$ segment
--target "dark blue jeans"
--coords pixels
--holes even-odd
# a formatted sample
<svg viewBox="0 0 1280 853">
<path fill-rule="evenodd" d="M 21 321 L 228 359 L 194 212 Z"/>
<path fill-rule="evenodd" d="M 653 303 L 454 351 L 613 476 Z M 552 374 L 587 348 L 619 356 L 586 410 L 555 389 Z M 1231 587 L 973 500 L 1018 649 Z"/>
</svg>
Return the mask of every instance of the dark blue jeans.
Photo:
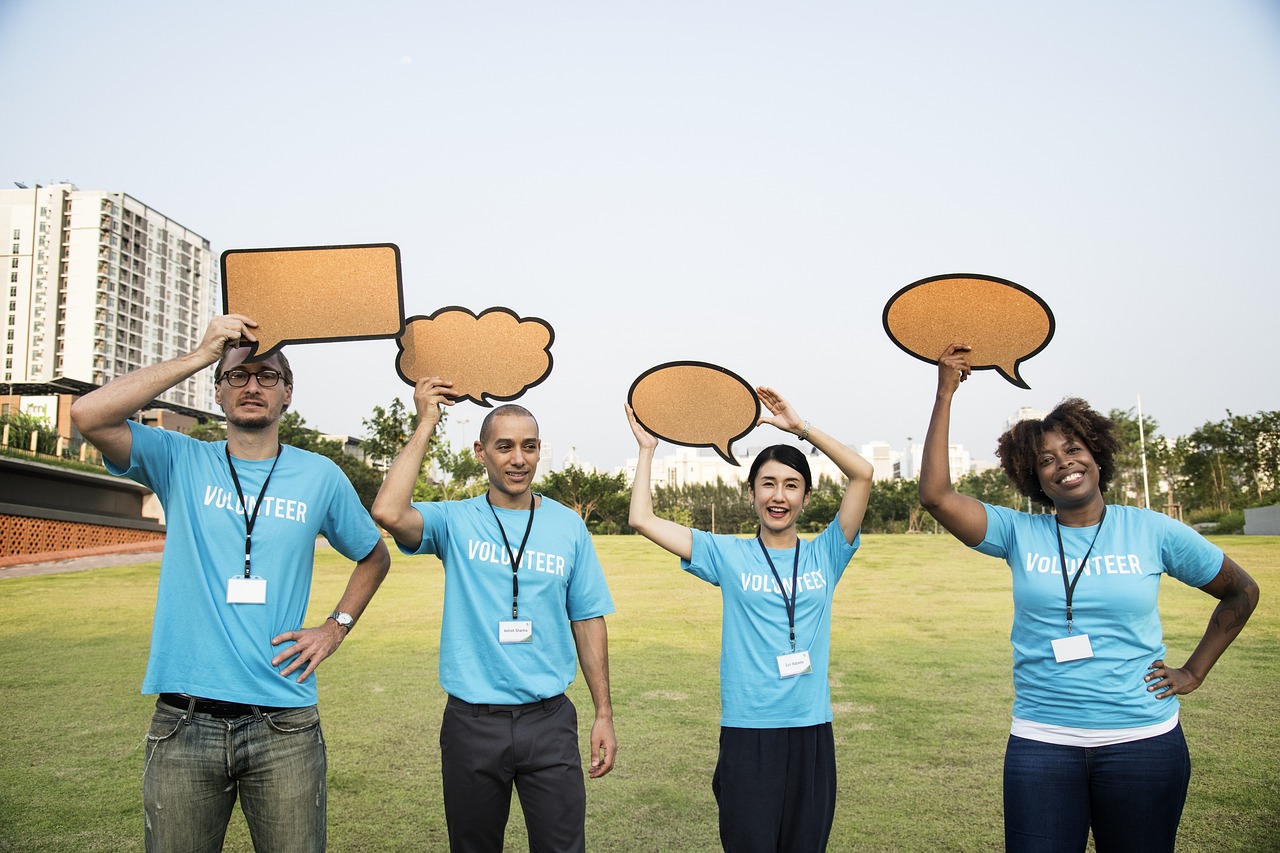
<svg viewBox="0 0 1280 853">
<path fill-rule="evenodd" d="M 325 747 L 316 706 L 259 713 L 237 718 L 219 718 L 199 713 L 190 716 L 159 701 L 147 736 L 143 789 L 146 851 L 220 852 L 237 793 L 257 851 L 316 853 L 325 849 L 326 811 L 326 764 Z"/>
<path fill-rule="evenodd" d="M 1172 851 L 1189 784 L 1191 767 L 1188 749 L 1180 725 L 1166 734 L 1127 743 L 1091 748 L 1056 745 L 1010 736 L 1004 763 L 1005 840 L 1007 853 L 1078 853 L 1085 850 L 1091 827 L 1098 853 L 1163 853 Z"/>
</svg>

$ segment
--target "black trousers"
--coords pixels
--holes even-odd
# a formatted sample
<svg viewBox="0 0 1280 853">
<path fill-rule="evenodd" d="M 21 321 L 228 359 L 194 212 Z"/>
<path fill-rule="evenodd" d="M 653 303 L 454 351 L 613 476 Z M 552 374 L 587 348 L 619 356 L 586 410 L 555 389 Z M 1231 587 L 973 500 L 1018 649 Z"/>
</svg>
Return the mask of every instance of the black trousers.
<svg viewBox="0 0 1280 853">
<path fill-rule="evenodd" d="M 719 808 L 720 840 L 726 853 L 820 853 L 826 849 L 834 818 L 836 795 L 836 767 L 832 724 L 826 723 L 818 726 L 774 729 L 721 728 L 718 760 L 712 786 Z"/>
<path fill-rule="evenodd" d="M 473 705 L 451 695 L 445 708 L 440 735 L 445 810 L 452 853 L 501 853 L 509 814 L 513 783 L 520 799 L 531 853 L 572 853 L 585 851 L 585 786 L 578 745 L 576 709 L 565 695 L 525 705 Z"/>
</svg>

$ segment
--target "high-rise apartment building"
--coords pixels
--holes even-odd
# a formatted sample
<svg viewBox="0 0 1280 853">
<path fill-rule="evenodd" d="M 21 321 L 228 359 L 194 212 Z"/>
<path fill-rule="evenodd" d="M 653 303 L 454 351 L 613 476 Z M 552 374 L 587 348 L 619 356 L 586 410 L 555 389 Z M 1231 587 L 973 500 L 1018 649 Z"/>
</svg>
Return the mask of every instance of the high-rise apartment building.
<svg viewBox="0 0 1280 853">
<path fill-rule="evenodd" d="M 59 379 L 99 385 L 126 372 L 194 350 L 221 302 L 216 267 L 208 240 L 125 193 L 79 190 L 69 183 L 45 186 L 0 190 L 0 257 L 7 293 L 0 316 L 5 344 L 0 386 L 43 384 L 55 388 Z M 203 371 L 165 393 L 161 399 L 175 406 L 205 412 L 216 411 L 211 372 Z"/>
</svg>

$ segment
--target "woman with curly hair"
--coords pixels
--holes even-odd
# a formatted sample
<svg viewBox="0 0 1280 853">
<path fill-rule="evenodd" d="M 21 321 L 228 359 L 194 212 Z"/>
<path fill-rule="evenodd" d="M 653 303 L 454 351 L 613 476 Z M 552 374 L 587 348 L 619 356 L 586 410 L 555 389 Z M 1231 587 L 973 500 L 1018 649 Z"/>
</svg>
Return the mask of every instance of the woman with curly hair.
<svg viewBox="0 0 1280 853">
<path fill-rule="evenodd" d="M 998 454 L 1007 477 L 1022 495 L 1055 512 L 1037 515 L 989 505 L 956 492 L 950 482 L 948 452 L 951 398 L 969 374 L 968 346 L 953 343 L 940 355 L 937 393 L 924 448 L 919 488 L 921 504 L 957 539 L 984 554 L 1003 558 L 1012 569 L 1014 686 L 1013 719 L 1004 762 L 1004 804 L 1006 851 L 1084 851 L 1091 828 L 1098 852 L 1172 851 L 1190 777 L 1190 758 L 1179 722 L 1179 696 L 1194 691 L 1244 626 L 1259 600 L 1257 584 L 1239 565 L 1189 527 L 1158 512 L 1104 502 L 1119 445 L 1112 422 L 1078 399 L 1067 399 L 1042 420 L 1022 420 L 999 438 Z M 1182 667 L 1167 666 L 1156 597 L 1164 573 L 1219 599 L 1201 641 Z"/>
</svg>

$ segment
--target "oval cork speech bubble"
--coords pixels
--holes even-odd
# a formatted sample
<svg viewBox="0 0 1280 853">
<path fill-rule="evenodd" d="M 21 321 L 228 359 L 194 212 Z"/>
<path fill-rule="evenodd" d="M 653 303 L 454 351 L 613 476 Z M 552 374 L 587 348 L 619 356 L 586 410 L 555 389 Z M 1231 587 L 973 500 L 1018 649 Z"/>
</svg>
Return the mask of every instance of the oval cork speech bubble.
<svg viewBox="0 0 1280 853">
<path fill-rule="evenodd" d="M 922 279 L 901 289 L 888 300 L 883 313 L 883 325 L 890 339 L 901 349 L 922 360 L 936 365 L 942 352 L 953 342 L 970 345 L 969 362 L 973 370 L 993 369 L 1014 385 L 1026 389 L 1030 387 L 1020 376 L 1020 364 L 1045 348 L 1054 335 L 1055 321 L 1048 304 L 1028 289 L 1005 279 L 977 274 L 949 274 Z"/>
<path fill-rule="evenodd" d="M 259 325 L 254 331 L 257 341 L 246 360 L 261 361 L 287 344 L 398 337 L 404 329 L 401 269 L 398 246 L 386 244 L 227 250 L 221 256 L 223 312 L 247 315 Z"/>
<path fill-rule="evenodd" d="M 491 400 L 509 401 L 518 398 L 529 388 L 545 380 L 552 368 L 551 347 L 555 333 L 549 324 L 538 318 L 522 318 L 506 307 L 491 307 L 477 315 L 462 306 L 449 306 L 427 316 L 408 317 L 405 330 L 398 340 L 400 351 L 396 365 L 397 372 L 406 383 L 414 385 L 419 378 L 438 376 L 453 383 L 453 393 L 458 400 L 470 400 L 482 406 L 493 406 Z"/>
<path fill-rule="evenodd" d="M 760 415 L 760 403 L 755 391 L 744 379 L 727 369 L 707 363 L 694 361 L 677 361 L 656 366 L 641 374 L 632 384 L 628 393 L 628 401 L 640 423 L 655 436 L 676 444 L 693 447 L 712 447 L 728 464 L 739 465 L 732 453 L 731 444 L 751 431 L 756 425 Z"/>
</svg>

